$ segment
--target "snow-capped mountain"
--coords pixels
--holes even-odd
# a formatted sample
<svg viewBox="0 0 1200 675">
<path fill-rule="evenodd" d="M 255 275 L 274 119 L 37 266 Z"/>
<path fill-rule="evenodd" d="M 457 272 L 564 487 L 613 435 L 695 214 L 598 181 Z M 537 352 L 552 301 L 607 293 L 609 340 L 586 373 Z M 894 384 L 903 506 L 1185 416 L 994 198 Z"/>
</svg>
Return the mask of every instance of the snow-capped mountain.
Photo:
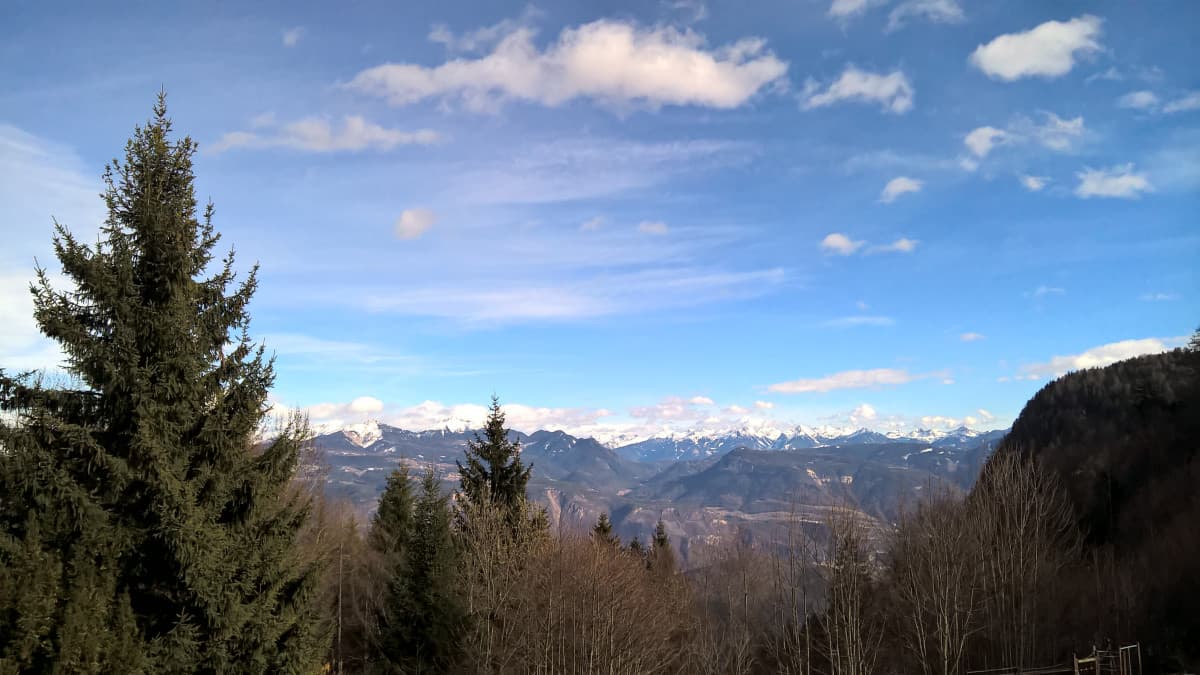
<svg viewBox="0 0 1200 675">
<path fill-rule="evenodd" d="M 975 445 L 980 436 L 998 432 L 979 432 L 963 427 L 949 431 L 919 429 L 912 433 L 894 432 L 884 433 L 866 428 L 810 427 L 799 425 L 790 429 L 762 429 L 757 431 L 746 428 L 736 429 L 721 433 L 695 431 L 677 434 L 667 434 L 621 445 L 614 448 L 619 455 L 628 459 L 641 462 L 672 462 L 704 459 L 720 456 L 738 448 L 780 450 L 799 450 L 839 446 L 902 443 L 924 443 L 932 447 L 959 448 Z"/>
<path fill-rule="evenodd" d="M 614 451 L 617 456 L 629 461 L 654 463 L 701 460 L 721 456 L 737 448 L 757 450 L 800 450 L 838 446 L 901 443 L 923 443 L 936 448 L 956 449 L 977 445 L 981 436 L 993 435 L 998 432 L 980 432 L 963 426 L 952 430 L 924 429 L 882 432 L 865 428 L 792 426 L 781 427 L 761 423 L 745 425 L 723 431 L 696 429 L 679 432 L 666 430 L 656 435 L 619 434 L 600 439 L 583 439 L 561 431 L 539 431 L 532 434 L 512 432 L 514 438 L 526 443 L 535 439 L 537 455 L 552 456 L 566 452 L 582 441 Z M 320 430 L 316 444 L 334 453 L 398 453 L 406 457 L 416 451 L 435 447 L 450 453 L 458 452 L 473 436 L 472 426 L 465 420 L 447 420 L 438 428 L 410 431 L 371 420 L 338 428 Z"/>
</svg>

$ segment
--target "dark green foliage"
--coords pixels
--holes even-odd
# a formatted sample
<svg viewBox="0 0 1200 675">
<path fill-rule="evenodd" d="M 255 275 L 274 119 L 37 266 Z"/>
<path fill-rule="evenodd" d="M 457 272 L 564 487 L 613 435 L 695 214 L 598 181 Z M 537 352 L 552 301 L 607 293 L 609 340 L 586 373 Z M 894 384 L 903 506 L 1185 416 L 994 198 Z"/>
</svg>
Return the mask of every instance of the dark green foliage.
<svg viewBox="0 0 1200 675">
<path fill-rule="evenodd" d="M 487 503 L 497 505 L 516 518 L 526 498 L 526 490 L 532 468 L 522 462 L 519 441 L 509 440 L 509 430 L 505 428 L 505 417 L 497 397 L 493 396 L 489 414 L 481 437 L 477 432 L 466 448 L 466 466 L 461 462 L 457 462 L 461 479 L 461 496 L 467 502 L 479 505 Z"/>
<path fill-rule="evenodd" d="M 673 574 L 676 569 L 676 560 L 664 523 L 661 519 L 657 522 L 653 538 L 652 546 L 648 560 L 650 567 L 657 572 L 664 574 Z"/>
<path fill-rule="evenodd" d="M 373 517 L 368 541 L 375 550 L 386 556 L 395 555 L 403 559 L 413 527 L 413 507 L 414 503 L 408 470 L 401 462 L 388 476 L 385 489 L 380 497 L 376 512 Z"/>
<path fill-rule="evenodd" d="M 620 543 L 619 538 L 613 532 L 612 524 L 606 511 L 600 515 L 597 522 L 592 529 L 592 539 L 597 543 L 615 547 L 619 547 Z"/>
<path fill-rule="evenodd" d="M 1072 373 L 1047 385 L 1028 402 L 997 454 L 1014 453 L 1031 456 L 1060 479 L 1072 502 L 1094 570 L 1087 584 L 1093 605 L 1078 613 L 1095 619 L 1086 629 L 1097 634 L 1140 640 L 1166 667 L 1181 668 L 1200 665 L 1200 615 L 1196 611 L 1200 590 L 1200 498 L 1195 486 L 1200 485 L 1200 353 L 1182 349 Z"/>
<path fill-rule="evenodd" d="M 274 378 L 271 362 L 249 341 L 247 305 L 256 287 L 255 272 L 236 285 L 232 253 L 214 265 L 211 204 L 197 219 L 191 160 L 197 146 L 188 138 L 173 141 L 161 96 L 149 125 L 135 129 L 122 162 L 114 161 L 105 173 L 108 216 L 94 247 L 78 242 L 66 228 L 56 224 L 55 253 L 73 289 L 58 292 L 42 268 L 32 289 L 39 328 L 62 346 L 71 380 L 63 387 L 49 387 L 31 376 L 0 376 L 0 535 L 0 670 L 94 672 L 282 672 L 308 667 L 324 648 L 314 630 L 312 592 L 320 569 L 300 559 L 294 545 L 307 503 L 288 489 L 307 430 L 301 420 L 292 420 L 273 441 L 252 452 L 252 443 L 268 408 L 267 394 Z"/>
<path fill-rule="evenodd" d="M 644 547 L 636 535 L 630 540 L 630 541 L 627 547 L 628 552 L 633 555 L 640 557 L 645 557 L 646 552 Z"/>
<path fill-rule="evenodd" d="M 381 623 L 381 651 L 388 668 L 403 672 L 447 672 L 457 660 L 459 639 L 464 626 L 465 616 L 455 578 L 458 556 L 451 528 L 449 497 L 441 492 L 440 482 L 430 470 L 421 480 L 421 491 L 409 515 L 409 532 L 402 537 L 407 541 L 402 555 L 390 569 Z"/>
</svg>

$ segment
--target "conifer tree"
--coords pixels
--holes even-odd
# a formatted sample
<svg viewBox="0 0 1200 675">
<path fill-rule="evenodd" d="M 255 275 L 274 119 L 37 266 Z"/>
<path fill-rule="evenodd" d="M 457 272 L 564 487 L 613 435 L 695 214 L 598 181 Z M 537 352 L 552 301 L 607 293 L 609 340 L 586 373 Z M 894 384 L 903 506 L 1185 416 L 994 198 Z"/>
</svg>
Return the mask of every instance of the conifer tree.
<svg viewBox="0 0 1200 675">
<path fill-rule="evenodd" d="M 674 573 L 676 566 L 675 557 L 665 527 L 665 523 L 660 519 L 656 526 L 649 563 L 655 571 L 665 574 Z"/>
<path fill-rule="evenodd" d="M 288 489 L 307 430 L 302 418 L 292 418 L 273 441 L 254 445 L 274 378 L 272 361 L 248 339 L 248 304 L 257 286 L 254 270 L 238 284 L 231 253 L 215 262 L 211 203 L 198 216 L 191 167 L 196 145 L 190 138 L 174 139 L 162 94 L 147 125 L 135 129 L 121 162 L 113 160 L 104 175 L 107 216 L 94 247 L 78 241 L 65 226 L 55 224 L 54 249 L 71 289 L 54 289 L 47 271 L 39 267 L 33 289 L 36 321 L 44 334 L 58 342 L 66 356 L 67 384 L 51 387 L 32 376 L 0 373 L 0 596 L 0 672 L 293 672 L 310 667 L 324 650 L 326 636 L 317 632 L 315 594 L 320 562 L 304 562 L 294 546 L 308 506 L 302 494 Z"/>
<path fill-rule="evenodd" d="M 408 469 L 402 461 L 389 475 L 371 523 L 371 528 L 368 541 L 374 549 L 385 556 L 396 556 L 403 561 L 412 531 L 413 510 L 414 502 Z"/>
<path fill-rule="evenodd" d="M 458 646 L 465 615 L 456 582 L 458 552 L 452 535 L 449 497 L 442 492 L 440 482 L 431 469 L 422 477 L 420 494 L 414 506 L 411 537 L 405 560 L 405 575 L 391 577 L 385 608 L 388 615 L 384 628 L 383 647 L 389 662 L 405 672 L 446 672 L 454 664 L 459 652 Z"/>
<path fill-rule="evenodd" d="M 619 547 L 620 543 L 619 537 L 614 534 L 612 524 L 607 513 L 602 511 L 592 531 L 592 538 L 594 542 L 614 547 Z"/>
<path fill-rule="evenodd" d="M 639 557 L 645 557 L 645 549 L 637 536 L 635 535 L 628 544 L 628 552 Z"/>
<path fill-rule="evenodd" d="M 458 461 L 462 497 L 475 504 L 492 503 L 512 513 L 517 513 L 519 504 L 525 500 L 527 486 L 532 466 L 525 466 L 521 458 L 519 441 L 509 440 L 509 430 L 505 428 L 505 415 L 500 406 L 498 397 L 493 396 L 482 437 L 476 432 L 474 439 L 468 442 L 466 453 L 466 465 Z"/>
</svg>

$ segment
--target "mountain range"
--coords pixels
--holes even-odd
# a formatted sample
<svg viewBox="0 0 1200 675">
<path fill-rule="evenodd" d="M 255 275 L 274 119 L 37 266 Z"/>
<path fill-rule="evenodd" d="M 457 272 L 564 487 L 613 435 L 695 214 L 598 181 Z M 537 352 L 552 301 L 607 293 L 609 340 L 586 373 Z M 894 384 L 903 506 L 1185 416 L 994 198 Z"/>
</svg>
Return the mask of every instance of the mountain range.
<svg viewBox="0 0 1200 675">
<path fill-rule="evenodd" d="M 553 527 L 583 529 L 593 524 L 601 512 L 608 512 L 620 536 L 646 538 L 661 518 L 684 557 L 694 556 L 697 542 L 713 544 L 735 536 L 769 538 L 771 530 L 794 518 L 813 520 L 828 505 L 846 505 L 881 523 L 892 521 L 904 503 L 913 503 L 922 490 L 938 489 L 960 493 L 968 490 L 1005 431 L 977 431 L 963 427 L 949 431 L 920 430 L 909 434 L 886 433 L 865 429 L 743 428 L 720 433 L 694 432 L 606 443 L 560 431 L 511 432 L 512 439 L 520 442 L 524 460 L 533 465 L 529 496 L 545 505 Z M 348 500 L 365 515 L 373 509 L 390 471 L 403 459 L 415 474 L 431 468 L 452 488 L 458 485 L 457 463 L 475 432 L 464 424 L 417 432 L 370 421 L 322 432 L 313 439 L 326 467 L 328 493 Z"/>
</svg>

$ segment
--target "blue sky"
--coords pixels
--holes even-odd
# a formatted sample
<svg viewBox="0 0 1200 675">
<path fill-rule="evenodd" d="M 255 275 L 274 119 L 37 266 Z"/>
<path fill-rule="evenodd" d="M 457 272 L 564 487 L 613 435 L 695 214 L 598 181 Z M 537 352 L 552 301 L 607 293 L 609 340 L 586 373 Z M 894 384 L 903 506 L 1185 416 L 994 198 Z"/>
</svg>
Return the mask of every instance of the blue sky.
<svg viewBox="0 0 1200 675">
<path fill-rule="evenodd" d="M 243 264 L 262 263 L 253 329 L 278 355 L 277 403 L 308 408 L 316 423 L 338 424 L 374 417 L 415 428 L 476 415 L 495 391 L 519 428 L 556 427 L 603 436 L 744 425 L 1001 426 L 1054 374 L 1173 346 L 1200 322 L 1196 263 L 1200 255 L 1200 48 L 1193 38 L 1200 12 L 1196 3 L 973 2 L 966 0 L 840 0 L 728 3 L 692 1 L 523 3 L 262 3 L 249 10 L 234 4 L 127 3 L 120 11 L 80 2 L 69 11 L 32 2 L 7 3 L 0 29 L 0 219 L 7 243 L 0 252 L 0 367 L 53 367 L 57 352 L 37 338 L 24 288 L 36 258 L 48 262 L 51 216 L 88 237 L 102 220 L 98 177 L 164 86 L 177 129 L 198 140 L 197 189 L 216 204 L 216 224 Z"/>
</svg>

